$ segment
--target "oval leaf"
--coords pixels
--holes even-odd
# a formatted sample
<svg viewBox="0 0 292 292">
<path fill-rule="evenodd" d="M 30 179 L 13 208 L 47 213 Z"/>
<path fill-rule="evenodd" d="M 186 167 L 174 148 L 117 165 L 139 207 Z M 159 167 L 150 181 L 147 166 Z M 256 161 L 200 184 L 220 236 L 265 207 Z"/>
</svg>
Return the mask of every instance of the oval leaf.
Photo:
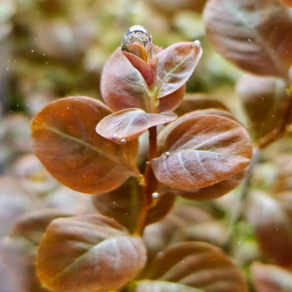
<svg viewBox="0 0 292 292">
<path fill-rule="evenodd" d="M 157 69 L 156 68 L 157 73 L 156 96 L 158 98 L 164 97 L 169 94 L 175 91 L 185 84 L 193 72 L 202 54 L 202 49 L 200 43 L 196 41 L 192 43 L 190 42 L 179 43 L 171 46 L 161 52 L 157 56 L 158 60 Z"/>
<path fill-rule="evenodd" d="M 257 292 L 292 292 L 292 273 L 289 271 L 274 265 L 268 265 L 257 262 L 252 264 L 251 270 L 253 278 Z"/>
<path fill-rule="evenodd" d="M 136 226 L 135 226 L 141 212 L 143 205 L 143 189 L 142 187 L 135 178 L 129 178 L 125 183 L 118 188 L 108 193 L 93 195 L 92 198 L 94 205 L 100 213 L 111 218 L 112 218 L 127 228 L 132 234 L 134 231 Z M 153 223 L 163 218 L 173 206 L 175 199 L 175 195 L 168 192 L 159 192 L 157 197 L 153 198 L 153 204 L 149 211 L 147 216 L 146 225 Z"/>
<path fill-rule="evenodd" d="M 38 246 L 45 232 L 48 225 L 56 218 L 73 216 L 74 215 L 64 211 L 51 209 L 41 209 L 41 210 L 30 212 L 20 217 L 9 235 L 2 240 L 1 247 L 1 254 L 6 267 L 12 276 L 20 291 L 29 292 L 45 292 L 49 291 L 42 286 L 36 274 L 35 262 Z"/>
<path fill-rule="evenodd" d="M 64 219 L 60 219 L 54 220 L 47 230 L 40 246 L 36 262 L 38 275 L 43 285 L 54 292 L 63 292 L 66 287 L 71 287 L 71 291 L 102 292 L 107 292 L 112 290 L 116 290 L 134 278 L 140 271 L 143 267 L 146 261 L 146 249 L 141 239 L 137 237 L 131 237 L 123 227 L 114 221 L 106 217 L 97 215 L 85 215 Z"/>
<path fill-rule="evenodd" d="M 264 75 L 276 75 L 286 77 L 288 69 L 292 62 L 292 18 L 288 8 L 281 4 L 276 0 L 267 1 L 263 0 L 253 1 L 255 0 L 240 0 L 236 1 L 230 0 L 210 0 L 205 7 L 203 16 L 206 29 L 207 36 L 213 47 L 224 57 L 234 63 L 241 68 L 255 74 Z"/>
<path fill-rule="evenodd" d="M 257 139 L 272 131 L 280 122 L 288 99 L 288 95 L 286 91 L 286 84 L 284 80 L 272 77 L 260 77 L 249 75 L 245 75 L 239 79 L 236 86 L 236 90 L 246 111 L 250 121 L 250 127 Z"/>
<path fill-rule="evenodd" d="M 171 112 L 161 113 L 162 114 L 146 113 L 140 109 L 128 109 L 117 112 L 105 117 L 96 127 L 96 132 L 105 138 L 110 140 L 118 144 L 122 144 L 137 138 L 144 132 L 151 127 L 167 123 L 174 121 L 177 117 L 177 115 Z"/>
<path fill-rule="evenodd" d="M 72 97 L 59 100 L 45 107 L 34 119 L 32 125 L 32 135 L 34 151 L 47 170 L 59 181 L 70 188 L 83 193 L 100 193 L 112 190 L 119 186 L 130 176 L 139 176 L 136 164 L 138 145 L 138 141 L 133 141 L 124 145 L 120 146 L 98 135 L 95 131 L 96 124 L 110 113 L 109 109 L 97 100 L 85 97 Z"/>
<path fill-rule="evenodd" d="M 292 266 L 292 225 L 291 218 L 287 212 L 281 206 L 276 200 L 262 192 L 256 191 L 251 192 L 252 199 L 247 208 L 247 218 L 250 224 L 254 229 L 258 243 L 262 252 L 276 263 L 285 266 Z"/>
<path fill-rule="evenodd" d="M 241 172 L 228 179 L 207 187 L 194 190 L 190 191 L 177 189 L 170 188 L 169 192 L 175 194 L 175 195 L 183 197 L 190 200 L 209 200 L 213 199 L 218 198 L 226 194 L 238 186 L 246 175 L 247 171 L 247 169 L 246 169 Z"/>
<path fill-rule="evenodd" d="M 159 133 L 158 138 L 158 142 L 157 140 L 159 152 L 162 151 L 163 145 L 164 147 L 165 140 L 171 131 L 175 128 L 180 124 L 186 121 L 191 118 L 202 115 L 216 115 L 228 118 L 233 120 L 237 122 L 237 121 L 232 115 L 232 114 L 227 111 L 218 109 L 210 108 L 211 109 L 198 110 L 194 110 L 196 111 L 189 112 L 178 118 L 175 122 L 168 125 Z"/>
<path fill-rule="evenodd" d="M 178 289 L 185 287 L 191 292 L 203 291 L 206 292 L 220 292 L 224 291 L 241 292 L 247 292 L 248 288 L 246 283 L 242 276 L 239 268 L 218 248 L 209 244 L 201 242 L 187 242 L 177 244 L 166 250 L 162 253 L 159 253 L 149 266 L 147 270 L 145 278 L 152 280 L 152 290 L 147 289 L 139 290 L 139 281 L 137 291 L 174 291 L 186 291 Z M 140 283 L 144 286 L 146 284 Z M 166 290 L 168 288 L 173 290 Z"/>
<path fill-rule="evenodd" d="M 187 190 L 192 190 L 206 187 L 230 178 L 243 170 L 249 165 L 252 154 L 252 149 L 249 137 L 244 128 L 237 123 L 225 117 L 203 115 L 191 118 L 181 123 L 173 129 L 166 139 L 163 150 L 164 154 L 157 158 L 151 161 L 155 175 L 160 182 L 175 188 Z"/>
</svg>

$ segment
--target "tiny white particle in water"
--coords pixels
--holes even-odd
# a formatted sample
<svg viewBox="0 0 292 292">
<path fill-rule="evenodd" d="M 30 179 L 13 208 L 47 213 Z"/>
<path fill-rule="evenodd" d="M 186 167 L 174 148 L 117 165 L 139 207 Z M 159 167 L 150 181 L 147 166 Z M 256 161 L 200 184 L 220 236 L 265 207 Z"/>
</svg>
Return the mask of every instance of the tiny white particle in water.
<svg viewBox="0 0 292 292">
<path fill-rule="evenodd" d="M 125 138 L 124 140 L 123 138 L 120 142 L 122 143 L 120 144 L 125 144 L 126 142 Z"/>
<path fill-rule="evenodd" d="M 152 197 L 156 198 L 160 195 L 156 192 L 154 192 L 152 195 Z"/>
<path fill-rule="evenodd" d="M 170 119 L 166 119 L 166 123 L 170 123 Z"/>
<path fill-rule="evenodd" d="M 45 56 L 45 54 L 42 55 Z"/>
<path fill-rule="evenodd" d="M 165 156 L 167 159 L 170 155 L 170 153 L 169 152 L 165 152 Z"/>
<path fill-rule="evenodd" d="M 184 261 L 181 262 L 184 263 Z"/>
<path fill-rule="evenodd" d="M 9 69 L 10 68 L 6 68 L 7 72 Z"/>
<path fill-rule="evenodd" d="M 114 205 L 116 202 L 113 202 Z"/>
<path fill-rule="evenodd" d="M 236 242 L 239 244 L 241 244 L 241 242 Z"/>
<path fill-rule="evenodd" d="M 69 107 L 66 108 L 69 109 Z"/>
<path fill-rule="evenodd" d="M 34 53 L 34 50 L 31 50 L 32 53 Z"/>
<path fill-rule="evenodd" d="M 113 134 L 112 137 L 114 139 L 118 139 L 120 137 L 116 134 Z"/>
</svg>

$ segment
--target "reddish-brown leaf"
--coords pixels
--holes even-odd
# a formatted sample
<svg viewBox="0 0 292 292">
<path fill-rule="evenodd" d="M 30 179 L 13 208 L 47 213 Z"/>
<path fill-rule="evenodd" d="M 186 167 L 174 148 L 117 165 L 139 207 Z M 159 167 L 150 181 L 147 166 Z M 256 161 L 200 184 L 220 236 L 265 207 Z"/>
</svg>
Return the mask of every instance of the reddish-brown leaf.
<svg viewBox="0 0 292 292">
<path fill-rule="evenodd" d="M 136 164 L 138 145 L 136 140 L 120 146 L 102 137 L 95 132 L 96 125 L 106 116 L 110 113 L 109 109 L 97 100 L 85 97 L 71 97 L 59 100 L 45 107 L 34 119 L 32 125 L 32 132 L 33 146 L 36 154 L 45 167 L 55 178 L 68 187 L 80 192 L 87 193 L 102 193 L 114 189 L 123 183 L 129 176 L 139 176 Z"/>
<path fill-rule="evenodd" d="M 279 123 L 281 119 L 288 99 L 288 95 L 286 91 L 286 84 L 284 80 L 272 77 L 258 77 L 250 75 L 245 75 L 237 82 L 236 90 L 242 102 L 250 121 L 250 128 L 253 132 L 256 138 L 259 138 L 273 130 Z"/>
<path fill-rule="evenodd" d="M 273 261 L 277 264 L 285 266 L 292 266 L 292 248 L 291 250 L 292 242 L 292 219 L 286 211 L 281 206 L 281 204 L 267 194 L 257 191 L 251 192 L 252 197 L 247 209 L 247 218 L 249 222 L 254 229 L 261 251 Z"/>
<path fill-rule="evenodd" d="M 217 109 L 225 111 L 228 111 L 227 107 L 219 101 L 215 99 L 212 99 L 212 96 L 205 94 L 186 94 L 184 98 L 184 99 L 179 106 L 175 111 L 175 113 L 179 116 L 189 113 L 193 111 L 209 109 Z"/>
<path fill-rule="evenodd" d="M 54 220 L 48 228 L 40 245 L 36 263 L 38 275 L 43 285 L 54 292 L 62 292 L 70 287 L 71 291 L 102 292 L 106 292 L 118 289 L 134 278 L 140 271 L 143 267 L 146 261 L 146 249 L 141 239 L 137 237 L 133 237 L 118 223 L 106 217 L 98 215 L 85 215 L 75 217 L 58 219 Z"/>
<path fill-rule="evenodd" d="M 292 0 L 279 0 L 280 2 L 290 7 L 292 7 Z"/>
<path fill-rule="evenodd" d="M 132 233 L 135 231 L 136 224 L 143 207 L 143 189 L 142 187 L 135 178 L 130 178 L 120 187 L 110 192 L 93 196 L 92 198 L 94 205 L 100 213 L 111 218 L 112 218 L 127 228 Z M 157 192 L 158 196 L 153 198 L 153 204 L 149 211 L 147 216 L 146 225 L 153 223 L 161 219 L 169 212 L 173 205 L 176 196 L 172 193 L 164 192 Z"/>
<path fill-rule="evenodd" d="M 171 188 L 170 192 L 175 194 L 175 195 L 183 197 L 190 200 L 209 200 L 213 199 L 218 198 L 226 194 L 238 186 L 241 182 L 245 176 L 247 172 L 247 169 L 245 169 L 241 172 L 240 172 L 229 179 L 228 180 L 224 180 L 220 182 L 205 188 L 201 188 L 190 191 L 186 190 L 175 189 Z"/>
<path fill-rule="evenodd" d="M 166 138 L 162 155 L 151 162 L 156 176 L 159 181 L 165 184 L 175 188 L 187 190 L 201 189 L 228 179 L 241 172 L 249 165 L 252 154 L 252 149 L 250 140 L 244 128 L 239 124 L 230 119 L 219 116 L 201 115 L 186 120 L 175 127 Z"/>
<path fill-rule="evenodd" d="M 238 292 L 247 292 L 248 288 L 239 268 L 218 248 L 209 244 L 201 242 L 188 242 L 177 244 L 169 248 L 162 253 L 159 253 L 149 266 L 145 276 L 145 280 L 137 283 L 137 292 L 159 291 L 160 292 L 173 291 L 177 292 L 182 291 L 199 292 L 223 292 L 227 291 Z"/>
<path fill-rule="evenodd" d="M 131 108 L 139 108 L 149 113 L 151 109 L 150 100 L 145 87 L 146 84 L 141 74 L 133 66 L 123 54 L 119 47 L 111 56 L 106 63 L 102 73 L 101 82 L 101 90 L 102 96 L 109 108 L 114 111 L 118 111 Z"/>
<path fill-rule="evenodd" d="M 60 217 L 66 217 L 74 215 L 65 211 L 50 209 L 41 209 L 41 210 L 30 212 L 20 217 L 9 235 L 2 240 L 1 249 L 2 256 L 6 267 L 20 290 L 17 291 L 30 292 L 42 292 L 49 291 L 42 286 L 36 274 L 35 261 L 38 247 L 47 227 L 51 222 L 53 220 Z"/>
<path fill-rule="evenodd" d="M 224 110 L 212 108 L 207 109 L 191 111 L 178 118 L 175 122 L 176 123 L 172 123 L 164 128 L 159 134 L 158 137 L 158 146 L 159 152 L 162 151 L 163 146 L 165 142 L 165 140 L 171 131 L 180 124 L 190 119 L 191 118 L 202 115 L 216 115 L 228 118 L 233 120 L 237 122 L 237 121 L 232 115 L 230 112 Z"/>
<path fill-rule="evenodd" d="M 255 2 L 254 0 L 211 0 L 206 3 L 203 15 L 207 36 L 213 47 L 224 57 L 234 63 L 242 69 L 255 74 L 264 75 L 274 75 L 286 78 L 288 69 L 292 62 L 292 18 L 289 9 L 275 0 L 259 0 Z"/>
<path fill-rule="evenodd" d="M 254 285 L 256 289 L 256 292 L 292 292 L 292 275 L 291 271 L 286 270 L 278 266 L 272 265 L 268 265 L 257 262 L 253 263 L 251 268 L 253 280 Z"/>
<path fill-rule="evenodd" d="M 144 132 L 151 127 L 156 126 L 161 124 L 165 124 L 174 121 L 178 116 L 172 112 L 167 112 L 159 114 L 150 113 L 146 113 L 140 109 L 125 109 L 107 116 L 99 122 L 99 123 L 96 127 L 96 132 L 105 138 L 110 140 L 118 144 L 124 144 L 129 141 L 133 140 L 137 138 Z"/>
<path fill-rule="evenodd" d="M 138 70 L 144 79 L 150 91 L 155 86 L 156 80 L 156 72 L 153 68 L 148 62 L 133 54 L 128 52 L 125 52 L 123 51 L 124 56 L 128 59 L 134 68 Z"/>
<path fill-rule="evenodd" d="M 183 101 L 185 93 L 186 87 L 184 84 L 183 86 L 178 89 L 172 93 L 168 95 L 163 98 L 159 99 L 159 104 L 157 108 L 157 111 L 158 113 L 163 112 L 172 111 L 176 109 L 180 104 Z"/>
<path fill-rule="evenodd" d="M 202 54 L 202 49 L 200 43 L 197 41 L 193 43 L 190 42 L 180 43 L 171 46 L 161 52 L 157 56 L 158 60 L 157 69 L 156 67 L 157 75 L 157 81 L 155 91 L 155 98 L 161 98 L 172 93 L 184 85 L 189 78 L 193 72 Z"/>
</svg>

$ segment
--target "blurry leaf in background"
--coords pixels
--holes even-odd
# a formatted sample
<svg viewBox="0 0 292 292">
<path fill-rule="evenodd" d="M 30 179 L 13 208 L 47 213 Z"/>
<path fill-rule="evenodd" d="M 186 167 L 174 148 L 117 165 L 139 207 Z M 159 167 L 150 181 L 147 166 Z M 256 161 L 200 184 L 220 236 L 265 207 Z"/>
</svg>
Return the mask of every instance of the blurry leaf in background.
<svg viewBox="0 0 292 292">
<path fill-rule="evenodd" d="M 112 192 L 92 196 L 93 204 L 101 214 L 112 218 L 128 229 L 130 233 L 133 233 L 137 221 L 143 205 L 143 189 L 136 178 L 129 178 L 125 183 L 115 190 L 111 191 Z M 147 225 L 160 220 L 167 214 L 174 204 L 175 199 L 175 195 L 165 192 L 158 192 L 156 197 L 153 198 L 153 204 L 148 213 L 146 223 Z"/>
<path fill-rule="evenodd" d="M 192 291 L 197 292 L 209 291 L 215 292 L 220 291 L 247 292 L 248 288 L 239 268 L 218 248 L 209 244 L 201 242 L 186 242 L 177 244 L 167 249 L 162 253 L 157 255 L 156 257 L 148 267 L 144 279 L 137 283 L 137 287 L 135 291 L 140 292 L 148 292 L 156 290 L 161 291 Z"/>
<path fill-rule="evenodd" d="M 288 9 L 276 0 L 267 1 L 263 0 L 256 1 L 252 0 L 240 0 L 236 1 L 230 0 L 209 0 L 205 7 L 203 15 L 207 37 L 216 51 L 225 58 L 234 63 L 242 69 L 255 74 L 264 75 L 270 75 L 286 77 L 288 69 L 292 62 L 292 16 Z"/>
<path fill-rule="evenodd" d="M 280 2 L 290 7 L 292 7 L 292 1 L 290 0 L 279 0 Z"/>
<path fill-rule="evenodd" d="M 19 216 L 36 208 L 40 206 L 40 201 L 33 187 L 30 183 L 25 180 L 17 178 L 12 177 L 2 176 L 0 179 L 0 238 L 8 233 L 15 222 Z"/>
<path fill-rule="evenodd" d="M 292 272 L 284 269 L 278 266 L 272 265 L 263 264 L 259 262 L 256 262 L 252 264 L 251 268 L 253 281 L 257 292 L 292 292 Z"/>
<path fill-rule="evenodd" d="M 95 131 L 95 127 L 106 115 L 110 114 L 110 110 L 103 104 L 97 100 L 85 97 L 72 97 L 58 100 L 44 108 L 34 119 L 32 125 L 32 132 L 33 146 L 36 154 L 49 172 L 58 180 L 65 185 L 77 191 L 85 193 L 100 193 L 114 189 L 123 183 L 129 176 L 140 176 L 136 166 L 136 160 L 138 149 L 138 141 L 133 141 L 129 142 L 125 145 L 120 146 L 98 135 Z"/>
<path fill-rule="evenodd" d="M 272 131 L 280 122 L 288 100 L 288 95 L 286 89 L 286 84 L 284 80 L 271 77 L 260 77 L 249 75 L 244 75 L 237 81 L 236 90 L 240 98 L 244 108 L 249 118 L 249 127 L 256 138 L 259 138 Z"/>
<path fill-rule="evenodd" d="M 244 128 L 239 124 L 230 119 L 219 116 L 203 115 L 190 118 L 181 123 L 175 124 L 175 122 L 171 125 L 177 125 L 166 138 L 163 150 L 164 153 L 158 158 L 152 160 L 152 164 L 155 175 L 160 182 L 175 188 L 187 190 L 192 190 L 206 187 L 230 178 L 245 169 L 249 164 L 252 154 L 252 149 L 250 140 Z"/>
<path fill-rule="evenodd" d="M 63 218 L 54 220 L 47 230 L 39 248 L 37 259 L 37 273 L 43 285 L 56 292 L 60 292 L 71 289 L 78 291 L 82 290 L 90 292 L 98 291 L 105 292 L 118 289 L 131 280 L 138 274 L 143 267 L 146 261 L 146 250 L 142 240 L 138 237 L 132 237 L 121 225 L 107 217 L 99 215 L 85 215 L 68 218 Z"/>
<path fill-rule="evenodd" d="M 51 221 L 59 217 L 66 217 L 74 215 L 65 211 L 50 209 L 41 209 L 39 210 L 27 213 L 18 219 L 9 236 L 2 239 L 0 247 L 5 266 L 13 280 L 13 282 L 17 285 L 18 289 L 17 291 L 30 292 L 40 292 L 49 291 L 42 286 L 36 274 L 35 261 L 39 244 L 47 228 Z"/>
<path fill-rule="evenodd" d="M 292 266 L 292 248 L 291 250 L 292 242 L 292 217 L 281 205 L 277 200 L 265 193 L 258 191 L 252 191 L 250 201 L 247 207 L 247 219 L 253 228 L 259 245 L 262 252 L 276 264 L 284 266 Z"/>
</svg>

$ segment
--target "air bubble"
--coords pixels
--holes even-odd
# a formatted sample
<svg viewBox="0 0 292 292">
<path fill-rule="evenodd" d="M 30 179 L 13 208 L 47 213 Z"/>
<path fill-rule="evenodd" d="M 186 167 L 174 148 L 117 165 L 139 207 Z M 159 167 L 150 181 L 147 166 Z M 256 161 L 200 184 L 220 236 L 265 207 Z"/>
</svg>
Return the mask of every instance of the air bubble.
<svg viewBox="0 0 292 292">
<path fill-rule="evenodd" d="M 31 50 L 31 53 L 34 53 L 34 50 Z"/>
<path fill-rule="evenodd" d="M 169 122 L 170 124 L 170 119 L 168 117 L 166 120 L 167 125 Z"/>
<path fill-rule="evenodd" d="M 165 152 L 165 156 L 167 159 L 170 155 L 170 153 L 169 152 Z"/>
<path fill-rule="evenodd" d="M 126 51 L 128 51 L 127 46 L 128 45 L 137 42 L 139 43 L 146 48 L 149 43 L 152 44 L 152 37 L 149 31 L 147 30 L 143 27 L 139 25 L 134 25 L 128 29 L 124 35 L 121 45 L 121 50 Z"/>
<path fill-rule="evenodd" d="M 112 137 L 112 138 L 116 140 L 120 138 L 119 137 L 117 134 L 113 134 Z"/>
<path fill-rule="evenodd" d="M 124 139 L 123 138 L 120 142 L 122 143 L 120 144 L 126 144 L 126 140 Z"/>
<path fill-rule="evenodd" d="M 159 195 L 159 193 L 155 192 L 152 194 L 152 197 L 157 198 Z"/>
<path fill-rule="evenodd" d="M 194 41 L 192 45 L 193 47 L 197 46 L 200 47 L 201 45 L 200 41 L 199 40 L 195 40 L 197 41 Z"/>
</svg>

